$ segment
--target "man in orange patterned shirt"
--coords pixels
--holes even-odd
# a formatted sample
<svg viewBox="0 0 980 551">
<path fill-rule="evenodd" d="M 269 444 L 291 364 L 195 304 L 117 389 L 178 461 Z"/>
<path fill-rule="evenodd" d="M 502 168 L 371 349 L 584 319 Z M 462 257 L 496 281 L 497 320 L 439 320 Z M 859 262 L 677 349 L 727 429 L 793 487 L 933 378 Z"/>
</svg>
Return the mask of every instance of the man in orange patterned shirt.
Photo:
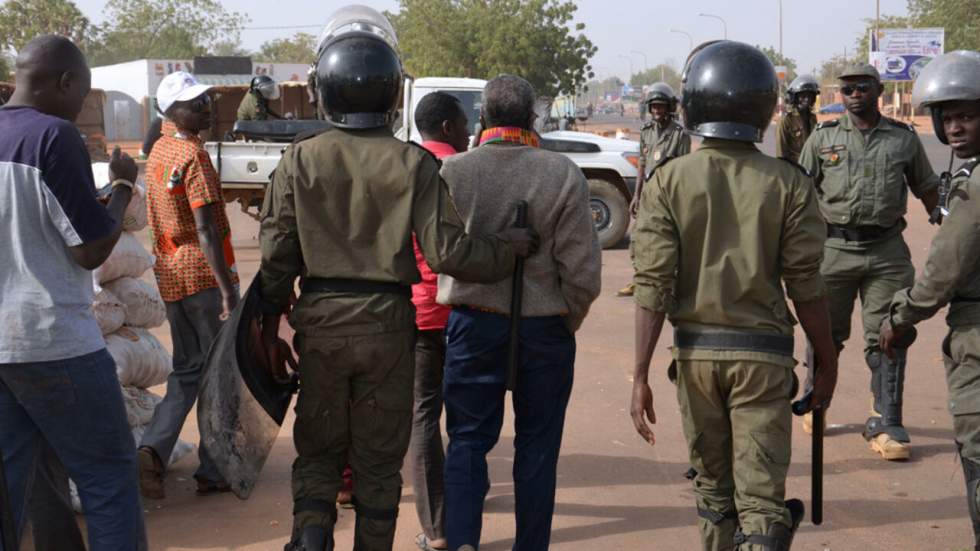
<svg viewBox="0 0 980 551">
<path fill-rule="evenodd" d="M 165 117 L 161 137 L 152 149 L 146 168 L 148 218 L 152 233 L 153 251 L 157 258 L 154 270 L 162 297 L 165 302 L 173 343 L 173 371 L 168 379 L 166 396 L 156 409 L 138 450 L 141 491 L 146 498 L 162 499 L 165 495 L 163 481 L 165 467 L 187 415 L 197 398 L 202 371 L 211 342 L 217 334 L 221 323 L 236 306 L 238 299 L 238 279 L 231 242 L 230 227 L 225 211 L 219 178 L 197 133 L 210 127 L 210 100 L 207 86 L 199 84 L 190 74 L 178 72 L 165 77 L 157 92 L 158 107 Z M 228 490 L 229 486 L 221 477 L 202 442 L 199 448 L 200 465 L 195 475 L 199 496 Z"/>
</svg>

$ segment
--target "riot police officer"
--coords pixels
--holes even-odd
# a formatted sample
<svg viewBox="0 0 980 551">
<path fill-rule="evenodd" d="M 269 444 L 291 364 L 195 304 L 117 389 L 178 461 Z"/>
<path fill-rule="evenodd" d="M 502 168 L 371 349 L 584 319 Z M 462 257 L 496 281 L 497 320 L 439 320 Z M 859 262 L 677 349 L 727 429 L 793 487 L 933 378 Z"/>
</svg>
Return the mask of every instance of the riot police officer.
<svg viewBox="0 0 980 551">
<path fill-rule="evenodd" d="M 280 98 L 280 86 L 270 77 L 266 75 L 260 75 L 253 78 L 250 83 L 249 90 L 238 107 L 237 120 L 267 120 L 271 118 L 282 118 L 270 108 L 269 102 Z"/>
<path fill-rule="evenodd" d="M 684 72 L 681 106 L 686 131 L 705 138 L 698 151 L 677 159 L 663 159 L 653 171 L 641 200 L 635 233 L 636 361 L 631 413 L 637 432 L 652 445 L 656 440 L 648 423 L 656 420 L 647 372 L 666 316 L 674 327 L 673 358 L 667 375 L 675 382 L 694 480 L 702 542 L 705 550 L 787 551 L 803 514 L 800 500 L 783 501 L 791 451 L 791 400 L 795 387 L 793 321 L 786 304 L 784 288 L 819 359 L 814 392 L 816 403 L 827 404 L 836 384 L 836 354 L 831 338 L 826 293 L 819 269 L 826 232 L 810 177 L 796 164 L 764 155 L 752 142 L 761 142 L 777 103 L 778 83 L 774 68 L 762 51 L 732 40 L 704 44 L 692 53 Z"/>
<path fill-rule="evenodd" d="M 904 219 L 910 189 L 930 213 L 936 205 L 938 180 L 932 169 L 921 141 L 913 127 L 881 115 L 877 101 L 884 89 L 877 70 L 866 63 L 848 67 L 840 76 L 841 91 L 848 112 L 837 119 L 819 124 L 804 146 L 800 162 L 814 177 L 822 212 L 828 225 L 822 272 L 828 288 L 834 341 L 840 351 L 850 335 L 854 302 L 860 297 L 862 313 L 865 359 L 871 371 L 871 391 L 874 400 L 872 416 L 867 419 L 863 435 L 873 450 L 886 460 L 902 460 L 910 457 L 909 436 L 902 422 L 902 402 L 907 350 L 898 351 L 896 361 L 882 356 L 878 342 L 878 328 L 895 292 L 912 284 L 914 272 L 909 250 L 902 236 L 906 223 Z M 805 417 L 803 430 L 808 430 L 813 418 Z"/>
<path fill-rule="evenodd" d="M 948 406 L 953 418 L 954 432 L 965 478 L 969 512 L 975 536 L 974 548 L 980 550 L 980 401 L 980 267 L 976 261 L 980 254 L 980 170 L 976 170 L 980 162 L 980 52 L 956 51 L 935 58 L 920 74 L 913 88 L 913 103 L 930 108 L 936 135 L 964 163 L 954 174 L 944 173 L 939 195 L 939 214 L 946 216 L 933 240 L 924 269 L 912 286 L 896 293 L 882 325 L 879 341 L 885 353 L 897 359 L 894 342 L 910 332 L 913 325 L 931 317 L 948 304 L 947 323 L 950 330 L 942 345 L 949 395 Z"/>
<path fill-rule="evenodd" d="M 413 232 L 431 269 L 468 281 L 496 282 L 512 274 L 515 254 L 526 255 L 537 245 L 530 231 L 503 228 L 496 236 L 468 236 L 439 173 L 439 163 L 423 148 L 393 138 L 391 126 L 401 95 L 403 72 L 394 31 L 387 19 L 373 9 L 349 5 L 332 15 L 320 41 L 316 77 L 321 106 L 333 128 L 289 147 L 276 170 L 262 210 L 260 284 L 267 313 L 262 322 L 263 338 L 275 355 L 279 316 L 287 307 L 296 279 L 302 274 L 301 293 L 289 319 L 296 332 L 300 379 L 294 438 L 298 454 L 291 473 L 294 502 L 293 541 L 285 548 L 300 551 L 333 550 L 334 501 L 342 484 L 341 472 L 349 457 L 357 479 L 354 549 L 365 551 L 389 551 L 392 547 L 401 488 L 400 471 L 411 431 L 416 323 L 409 285 L 420 281 L 413 249 Z M 269 357 L 272 366 L 281 363 L 278 357 Z"/>
<path fill-rule="evenodd" d="M 665 82 L 656 82 L 650 89 L 640 112 L 650 113 L 652 118 L 650 122 L 642 127 L 640 141 L 640 152 L 637 185 L 630 208 L 632 216 L 635 218 L 646 174 L 663 159 L 680 157 L 691 151 L 691 140 L 682 127 L 675 119 L 678 103 L 677 97 L 673 89 Z M 633 296 L 634 285 L 631 283 L 617 293 L 618 296 Z"/>
<path fill-rule="evenodd" d="M 795 162 L 799 160 L 803 146 L 817 124 L 817 120 L 813 110 L 817 97 L 820 93 L 820 85 L 812 75 L 800 75 L 794 79 L 786 91 L 785 96 L 786 112 L 781 119 L 777 131 L 777 156 L 786 158 Z"/>
</svg>

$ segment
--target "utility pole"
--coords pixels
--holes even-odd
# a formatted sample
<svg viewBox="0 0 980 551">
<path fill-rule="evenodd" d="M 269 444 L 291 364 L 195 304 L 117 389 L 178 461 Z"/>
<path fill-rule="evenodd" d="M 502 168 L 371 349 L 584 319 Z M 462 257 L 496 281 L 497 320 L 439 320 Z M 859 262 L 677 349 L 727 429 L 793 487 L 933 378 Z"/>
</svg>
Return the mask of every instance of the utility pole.
<svg viewBox="0 0 980 551">
<path fill-rule="evenodd" d="M 700 13 L 699 16 L 709 18 L 717 19 L 722 22 L 723 28 L 723 35 L 725 40 L 729 39 L 728 38 L 727 31 L 727 24 L 725 20 L 721 17 L 717 15 L 704 13 Z"/>
<path fill-rule="evenodd" d="M 693 50 L 693 38 L 691 34 L 685 31 L 671 28 L 669 32 L 674 33 L 681 34 L 685 35 L 688 39 L 689 43 L 689 52 Z"/>
<path fill-rule="evenodd" d="M 779 51 L 780 57 L 784 57 L 783 48 L 783 4 L 782 0 L 778 0 L 779 8 Z"/>
<path fill-rule="evenodd" d="M 648 62 L 648 58 L 646 54 L 642 52 L 634 50 L 631 50 L 630 53 L 632 54 L 641 55 L 644 60 L 644 70 L 647 71 L 649 70 Z"/>
</svg>

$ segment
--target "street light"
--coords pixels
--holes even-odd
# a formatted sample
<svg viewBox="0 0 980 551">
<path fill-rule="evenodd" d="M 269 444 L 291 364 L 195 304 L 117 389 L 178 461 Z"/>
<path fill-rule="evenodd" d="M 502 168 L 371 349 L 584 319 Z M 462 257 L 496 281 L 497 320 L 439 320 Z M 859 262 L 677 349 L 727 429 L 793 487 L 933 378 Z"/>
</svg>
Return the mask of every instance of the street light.
<svg viewBox="0 0 980 551">
<path fill-rule="evenodd" d="M 634 50 L 631 50 L 630 53 L 642 56 L 644 60 L 644 69 L 645 71 L 649 70 L 648 62 L 648 58 L 646 54 L 642 52 Z"/>
<path fill-rule="evenodd" d="M 634 73 L 633 66 L 632 57 L 620 54 L 619 53 L 618 57 L 624 59 L 626 59 L 629 63 L 630 69 L 630 73 L 627 82 L 632 79 L 632 77 Z"/>
<path fill-rule="evenodd" d="M 727 24 L 725 20 L 721 17 L 717 15 L 702 13 L 700 13 L 699 16 L 704 17 L 716 19 L 722 22 L 724 33 L 724 39 L 728 40 L 727 31 Z"/>
<path fill-rule="evenodd" d="M 782 58 L 783 56 L 783 4 L 782 0 L 778 0 L 779 8 L 779 53 Z"/>
<path fill-rule="evenodd" d="M 689 51 L 693 51 L 693 38 L 691 34 L 685 31 L 671 28 L 669 32 L 673 33 L 682 34 L 688 38 L 689 42 Z"/>
</svg>

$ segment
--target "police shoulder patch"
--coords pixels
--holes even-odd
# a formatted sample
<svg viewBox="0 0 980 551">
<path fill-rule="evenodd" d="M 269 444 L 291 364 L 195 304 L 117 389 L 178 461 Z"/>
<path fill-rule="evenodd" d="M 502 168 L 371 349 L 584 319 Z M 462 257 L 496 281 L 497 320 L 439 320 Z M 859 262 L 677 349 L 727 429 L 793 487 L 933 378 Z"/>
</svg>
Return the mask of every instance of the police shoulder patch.
<svg viewBox="0 0 980 551">
<path fill-rule="evenodd" d="M 807 169 L 797 162 L 787 157 L 778 157 L 779 159 L 784 161 L 788 163 L 799 170 L 808 177 L 812 176 L 810 172 Z"/>
<path fill-rule="evenodd" d="M 915 127 L 910 124 L 899 121 L 888 117 L 883 118 L 891 125 L 914 133 L 916 132 Z"/>
<path fill-rule="evenodd" d="M 819 130 L 827 128 L 832 128 L 838 126 L 841 122 L 837 119 L 833 120 L 829 120 L 821 122 L 816 126 L 815 130 Z"/>
<path fill-rule="evenodd" d="M 649 180 L 657 170 L 665 165 L 676 157 L 668 155 L 660 159 L 647 173 L 644 178 L 644 182 L 645 181 Z"/>
</svg>

